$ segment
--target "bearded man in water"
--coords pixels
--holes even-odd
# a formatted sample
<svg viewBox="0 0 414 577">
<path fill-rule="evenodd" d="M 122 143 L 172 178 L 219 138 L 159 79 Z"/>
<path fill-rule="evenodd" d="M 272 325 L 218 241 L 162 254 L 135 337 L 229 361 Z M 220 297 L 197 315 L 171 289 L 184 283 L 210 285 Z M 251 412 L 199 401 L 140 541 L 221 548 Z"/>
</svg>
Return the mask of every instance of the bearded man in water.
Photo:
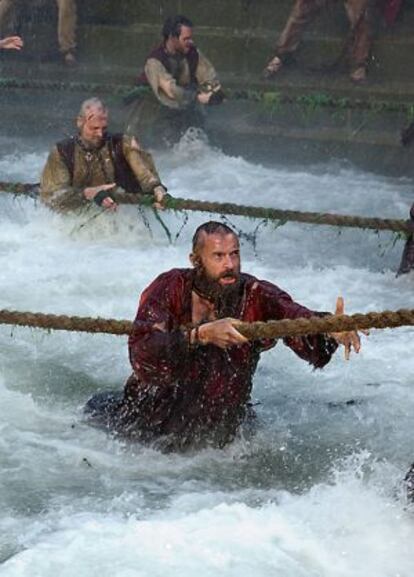
<svg viewBox="0 0 414 577">
<path fill-rule="evenodd" d="M 158 276 L 143 292 L 129 342 L 129 354 L 133 371 L 122 394 L 108 393 L 97 395 L 88 402 L 86 411 L 92 423 L 103 425 L 116 432 L 144 442 L 150 442 L 165 450 L 182 450 L 209 445 L 221 448 L 233 439 L 248 413 L 253 378 L 261 353 L 275 346 L 276 340 L 248 340 L 236 329 L 240 321 L 249 322 L 299 318 L 325 314 L 312 311 L 294 302 L 290 296 L 272 283 L 260 280 L 240 270 L 239 238 L 234 231 L 222 223 L 211 221 L 200 226 L 194 233 L 191 257 L 192 268 L 173 269 Z M 300 357 L 319 369 L 329 362 L 339 343 L 344 345 L 347 358 L 352 348 L 358 353 L 361 340 L 356 332 L 284 338 L 284 342 Z"/>
</svg>

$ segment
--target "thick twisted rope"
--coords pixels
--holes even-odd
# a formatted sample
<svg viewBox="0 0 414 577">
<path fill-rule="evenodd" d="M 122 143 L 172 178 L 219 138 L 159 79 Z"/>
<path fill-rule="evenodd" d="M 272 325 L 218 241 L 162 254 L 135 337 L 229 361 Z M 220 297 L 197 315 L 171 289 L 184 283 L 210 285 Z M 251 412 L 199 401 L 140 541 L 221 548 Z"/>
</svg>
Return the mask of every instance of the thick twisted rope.
<svg viewBox="0 0 414 577">
<path fill-rule="evenodd" d="M 67 82 L 67 81 L 11 77 L 13 78 L 0 78 L 0 89 L 24 89 L 75 92 L 101 93 L 125 95 L 131 93 L 131 86 L 127 85 L 107 83 L 99 83 L 76 81 Z M 148 88 L 143 87 L 139 90 L 144 94 L 149 92 Z"/>
<path fill-rule="evenodd" d="M 175 198 L 170 197 L 166 200 L 165 207 L 174 210 L 186 210 L 242 216 L 278 221 L 283 224 L 288 221 L 318 225 L 325 225 L 352 228 L 361 228 L 377 230 L 385 230 L 397 232 L 410 232 L 409 224 L 403 220 L 372 218 L 343 215 L 329 213 L 307 212 L 241 205 L 230 203 L 224 203 Z"/>
<path fill-rule="evenodd" d="M 403 101 L 375 100 L 363 98 L 336 97 L 330 94 L 309 90 L 305 93 L 299 95 L 285 94 L 278 91 L 261 88 L 250 88 L 244 89 L 227 87 L 226 92 L 227 97 L 232 100 L 245 100 L 262 103 L 272 110 L 276 110 L 283 104 L 294 104 L 311 109 L 323 108 L 368 110 L 378 113 L 382 111 L 412 113 L 412 103 Z M 132 86 L 128 84 L 101 83 L 82 81 L 65 81 L 41 79 L 10 77 L 0 79 L 0 89 L 25 89 L 72 92 L 86 92 L 90 94 L 112 94 L 125 97 L 125 101 L 131 101 L 151 93 L 150 88 L 145 86 Z"/>
<path fill-rule="evenodd" d="M 374 312 L 366 314 L 337 315 L 265 322 L 241 323 L 236 329 L 250 340 L 265 339 L 273 339 L 285 337 L 302 336 L 314 334 L 339 332 L 374 328 L 381 329 L 408 326 L 414 326 L 414 310 L 402 309 L 395 311 Z M 78 332 L 101 333 L 116 335 L 130 335 L 133 326 L 130 321 L 122 320 L 95 318 L 59 315 L 0 310 L 0 324 L 30 327 L 51 330 L 61 330 Z"/>
<path fill-rule="evenodd" d="M 49 330 L 60 330 L 76 332 L 101 333 L 116 335 L 128 335 L 132 329 L 132 325 L 131 321 L 121 320 L 59 315 L 5 310 L 0 310 L 0 324 L 38 328 Z"/>
<path fill-rule="evenodd" d="M 192 211 L 241 216 L 276 221 L 281 225 L 289 221 L 318 225 L 325 225 L 349 228 L 356 228 L 409 233 L 413 231 L 410 222 L 397 219 L 383 219 L 372 217 L 349 216 L 330 213 L 306 212 L 241 205 L 236 204 L 205 201 L 172 197 L 167 195 L 164 202 L 165 209 L 177 211 Z M 0 182 L 0 190 L 18 195 L 38 196 L 38 184 Z M 153 200 L 151 196 L 113 192 L 113 196 L 119 204 L 130 204 L 148 206 L 152 206 Z"/>
<path fill-rule="evenodd" d="M 33 198 L 37 198 L 40 193 L 40 186 L 37 182 L 36 184 L 32 183 L 10 182 L 0 182 L 0 191 L 8 193 L 15 195 L 22 195 L 29 196 Z"/>
<path fill-rule="evenodd" d="M 302 318 L 291 320 L 271 321 L 265 322 L 243 323 L 237 329 L 250 340 L 268 338 L 272 339 L 286 337 L 302 336 L 314 334 L 342 332 L 355 330 L 395 328 L 405 326 L 414 326 L 414 310 L 405 309 L 401 309 L 396 311 L 373 312 L 365 314 L 343 315 L 336 315 L 320 317 Z"/>
</svg>

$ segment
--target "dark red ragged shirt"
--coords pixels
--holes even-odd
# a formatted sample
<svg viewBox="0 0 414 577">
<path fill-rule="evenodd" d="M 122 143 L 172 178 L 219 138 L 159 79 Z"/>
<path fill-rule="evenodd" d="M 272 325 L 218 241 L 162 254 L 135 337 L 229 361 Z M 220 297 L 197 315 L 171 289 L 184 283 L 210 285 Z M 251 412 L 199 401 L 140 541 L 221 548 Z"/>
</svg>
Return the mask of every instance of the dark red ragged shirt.
<svg viewBox="0 0 414 577">
<path fill-rule="evenodd" d="M 250 397 L 252 381 L 261 352 L 275 346 L 276 340 L 254 341 L 224 350 L 214 345 L 190 347 L 182 329 L 192 323 L 192 290 L 194 275 L 193 269 L 174 269 L 157 277 L 142 294 L 137 314 L 129 340 L 129 354 L 134 374 L 126 386 L 125 395 L 136 415 L 138 426 L 158 434 L 178 433 L 192 436 L 195 430 L 208 430 L 225 423 L 234 431 L 240 421 Z M 247 322 L 311 317 L 318 314 L 294 302 L 288 294 L 269 282 L 261 281 L 250 275 L 241 274 L 243 289 L 234 317 Z M 337 346 L 334 340 L 324 334 L 307 337 L 285 338 L 284 342 L 300 357 L 320 369 L 328 363 Z M 162 326 L 166 330 L 161 330 L 154 325 Z"/>
</svg>

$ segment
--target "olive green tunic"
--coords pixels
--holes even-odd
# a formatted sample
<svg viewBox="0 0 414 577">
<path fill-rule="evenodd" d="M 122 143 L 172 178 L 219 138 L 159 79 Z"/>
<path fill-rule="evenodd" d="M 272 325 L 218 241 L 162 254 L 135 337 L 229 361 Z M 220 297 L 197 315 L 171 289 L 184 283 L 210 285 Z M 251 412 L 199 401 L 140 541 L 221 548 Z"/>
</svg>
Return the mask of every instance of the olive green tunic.
<svg viewBox="0 0 414 577">
<path fill-rule="evenodd" d="M 187 89 L 190 84 L 190 71 L 187 59 L 179 55 L 171 55 L 170 59 L 171 67 L 174 73 L 170 74 L 159 60 L 150 57 L 146 62 L 145 67 L 145 73 L 149 83 L 156 97 L 160 103 L 171 108 L 179 109 L 188 106 L 191 102 L 195 100 L 195 93 Z M 198 50 L 199 58 L 196 73 L 197 82 L 200 87 L 207 84 L 215 85 L 219 84 L 216 72 L 213 66 L 207 58 Z M 168 82 L 171 92 L 175 95 L 173 99 L 167 96 L 164 91 L 160 88 L 162 81 Z"/>
<path fill-rule="evenodd" d="M 74 168 L 73 179 L 56 146 L 51 150 L 41 177 L 41 198 L 44 203 L 55 210 L 64 212 L 77 209 L 90 204 L 83 194 L 84 188 L 108 184 L 115 182 L 115 167 L 108 143 L 97 151 L 92 150 L 88 152 L 75 142 L 74 157 Z M 151 155 L 139 147 L 132 137 L 124 136 L 122 145 L 125 158 L 135 175 L 143 193 L 151 193 L 161 182 Z"/>
</svg>

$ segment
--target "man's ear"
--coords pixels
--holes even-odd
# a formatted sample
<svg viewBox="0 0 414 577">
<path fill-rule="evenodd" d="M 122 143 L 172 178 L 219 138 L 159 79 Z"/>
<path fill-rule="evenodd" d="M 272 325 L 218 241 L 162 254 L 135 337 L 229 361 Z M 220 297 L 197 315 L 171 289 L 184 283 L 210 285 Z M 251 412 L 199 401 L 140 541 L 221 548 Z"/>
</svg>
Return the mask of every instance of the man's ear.
<svg viewBox="0 0 414 577">
<path fill-rule="evenodd" d="M 201 261 L 199 255 L 198 255 L 195 253 L 191 253 L 189 256 L 190 261 L 194 268 L 199 268 L 201 265 Z"/>
<path fill-rule="evenodd" d="M 80 116 L 79 115 L 76 119 L 76 123 L 78 130 L 82 130 L 81 129 L 84 123 L 84 118 Z"/>
</svg>

